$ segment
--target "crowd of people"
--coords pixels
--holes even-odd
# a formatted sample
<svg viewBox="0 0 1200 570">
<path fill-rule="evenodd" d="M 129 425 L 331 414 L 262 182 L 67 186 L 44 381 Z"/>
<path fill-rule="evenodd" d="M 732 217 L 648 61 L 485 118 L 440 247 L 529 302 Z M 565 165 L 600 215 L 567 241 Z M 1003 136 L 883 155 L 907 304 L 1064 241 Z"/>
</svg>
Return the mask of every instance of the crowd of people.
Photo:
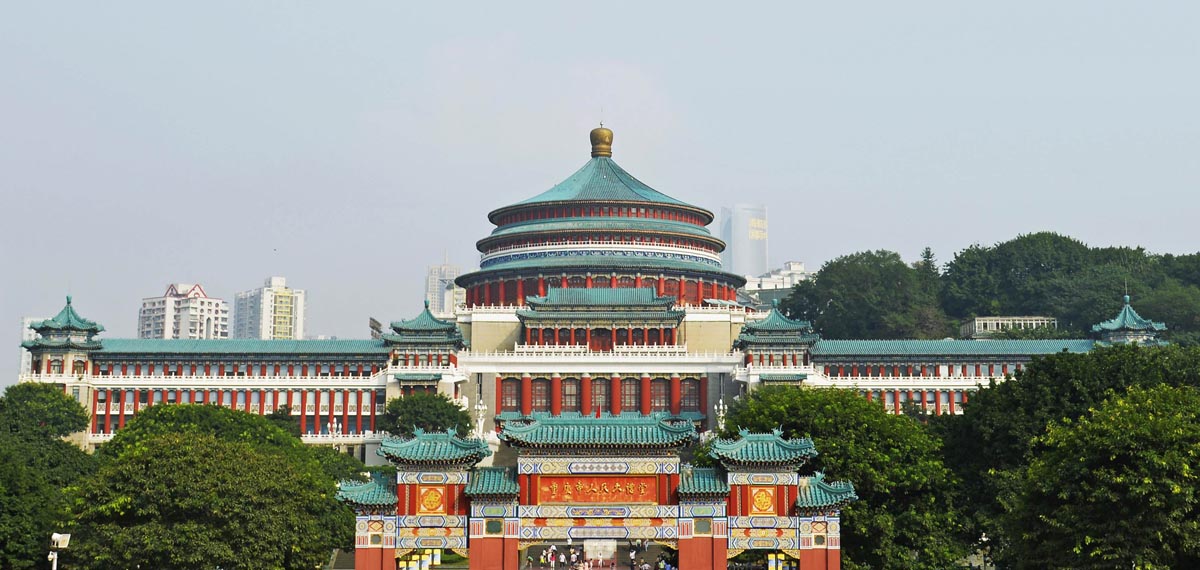
<svg viewBox="0 0 1200 570">
<path fill-rule="evenodd" d="M 538 551 L 536 559 L 532 548 L 526 553 L 526 570 L 586 570 L 617 569 L 619 563 L 615 558 L 590 557 L 580 548 L 569 546 L 567 551 L 560 551 L 556 545 L 552 544 L 546 548 Z M 652 563 L 644 559 L 648 543 L 644 540 L 630 542 L 629 553 L 629 570 L 676 570 L 662 553 Z"/>
</svg>

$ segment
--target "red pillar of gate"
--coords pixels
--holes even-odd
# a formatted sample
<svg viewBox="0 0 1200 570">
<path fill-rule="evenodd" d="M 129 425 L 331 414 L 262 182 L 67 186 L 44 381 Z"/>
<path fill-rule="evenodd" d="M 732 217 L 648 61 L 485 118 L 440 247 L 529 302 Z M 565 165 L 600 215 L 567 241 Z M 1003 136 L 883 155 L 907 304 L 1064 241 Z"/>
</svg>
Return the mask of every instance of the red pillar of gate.
<svg viewBox="0 0 1200 570">
<path fill-rule="evenodd" d="M 590 375 L 585 373 L 581 378 L 580 384 L 581 414 L 584 416 L 590 416 L 592 412 L 592 379 Z"/>
<path fill-rule="evenodd" d="M 648 416 L 651 412 L 652 403 L 651 396 L 651 377 L 647 374 L 644 373 L 641 378 L 640 395 L 640 411 L 643 416 Z"/>
<path fill-rule="evenodd" d="M 562 382 L 561 377 L 558 373 L 554 373 L 551 379 L 551 387 L 550 402 L 551 414 L 558 417 L 561 413 L 562 401 Z"/>
<path fill-rule="evenodd" d="M 610 407 L 611 413 L 615 416 L 620 415 L 622 411 L 621 402 L 621 377 L 617 374 L 614 373 L 610 380 Z"/>
<path fill-rule="evenodd" d="M 532 378 L 528 373 L 522 375 L 521 380 L 521 395 L 520 399 L 521 405 L 521 411 L 522 415 L 529 416 L 532 412 Z"/>
</svg>

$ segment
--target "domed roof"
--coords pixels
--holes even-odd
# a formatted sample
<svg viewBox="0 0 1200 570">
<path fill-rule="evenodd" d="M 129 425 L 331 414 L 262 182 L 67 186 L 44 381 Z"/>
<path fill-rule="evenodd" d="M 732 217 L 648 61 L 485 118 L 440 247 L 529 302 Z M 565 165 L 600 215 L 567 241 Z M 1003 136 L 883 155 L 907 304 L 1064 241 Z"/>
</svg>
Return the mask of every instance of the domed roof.
<svg viewBox="0 0 1200 570">
<path fill-rule="evenodd" d="M 610 157 L 593 157 L 581 168 L 565 180 L 546 191 L 533 197 L 517 203 L 521 205 L 550 202 L 570 201 L 643 202 L 695 207 L 657 191 L 634 177 L 618 165 Z"/>
</svg>

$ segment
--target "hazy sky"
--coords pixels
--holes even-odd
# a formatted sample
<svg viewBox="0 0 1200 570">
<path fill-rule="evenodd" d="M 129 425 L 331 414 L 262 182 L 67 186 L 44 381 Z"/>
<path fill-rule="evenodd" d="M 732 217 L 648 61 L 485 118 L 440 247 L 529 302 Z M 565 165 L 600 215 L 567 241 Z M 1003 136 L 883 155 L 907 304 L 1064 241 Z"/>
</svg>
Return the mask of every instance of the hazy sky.
<svg viewBox="0 0 1200 570">
<path fill-rule="evenodd" d="M 1196 252 L 1200 218 L 1200 4 L 1075 2 L 813 4 L 655 3 L 264 2 L 190 2 L 6 2 L 0 8 L 0 269 L 0 386 L 16 379 L 20 316 L 55 314 L 70 291 L 81 314 L 105 324 L 108 337 L 133 336 L 141 297 L 161 295 L 169 282 L 201 282 L 212 295 L 228 298 L 277 274 L 309 292 L 309 332 L 364 338 L 367 318 L 406 319 L 421 307 L 425 267 L 443 259 L 477 268 L 474 241 L 490 232 L 487 211 L 543 192 L 588 160 L 587 132 L 602 119 L 615 131 L 614 160 L 659 191 L 715 211 L 738 200 L 768 204 L 771 261 L 803 260 L 812 271 L 832 257 L 866 249 L 892 249 L 911 261 L 928 244 L 943 262 L 971 243 L 993 244 L 1030 231 L 1055 230 L 1094 245 L 1141 245 L 1154 252 Z"/>
</svg>

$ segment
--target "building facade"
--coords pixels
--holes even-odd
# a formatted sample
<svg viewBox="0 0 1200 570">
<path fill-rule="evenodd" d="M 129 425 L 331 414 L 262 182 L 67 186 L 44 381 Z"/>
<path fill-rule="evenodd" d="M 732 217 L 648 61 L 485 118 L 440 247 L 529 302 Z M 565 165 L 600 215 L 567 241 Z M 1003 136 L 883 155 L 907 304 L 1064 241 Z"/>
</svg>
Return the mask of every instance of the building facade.
<svg viewBox="0 0 1200 570">
<path fill-rule="evenodd" d="M 760 309 L 770 307 L 775 301 L 780 301 L 789 296 L 796 285 L 809 278 L 803 262 L 790 261 L 784 263 L 782 267 L 774 269 L 760 275 L 747 277 L 747 282 L 743 289 L 752 305 Z"/>
<path fill-rule="evenodd" d="M 200 284 L 177 283 L 169 285 L 163 296 L 143 299 L 138 321 L 138 338 L 151 339 L 218 339 L 229 338 L 229 305 L 222 299 L 209 297 Z"/>
<path fill-rule="evenodd" d="M 727 247 L 722 256 L 722 263 L 728 272 L 748 277 L 761 275 L 769 271 L 768 252 L 768 223 L 766 206 L 758 204 L 737 204 L 721 210 L 721 239 L 725 241 Z"/>
<path fill-rule="evenodd" d="M 959 414 L 979 386 L 1015 373 L 1038 355 L 1087 351 L 1103 343 L 1134 341 L 1153 345 L 1163 325 L 1141 318 L 1127 302 L 1117 317 L 1095 327 L 1096 339 L 1027 341 L 1023 340 L 862 341 L 821 339 L 808 322 L 788 318 L 775 307 L 759 311 L 735 302 L 745 279 L 721 268 L 722 241 L 709 234 L 712 212 L 669 197 L 633 177 L 611 160 L 612 131 L 598 128 L 591 133 L 592 157 L 581 169 L 548 191 L 489 213 L 495 229 L 476 244 L 482 255 L 480 269 L 456 278 L 466 300 L 449 318 L 435 316 L 429 303 L 413 318 L 394 322 L 376 338 L 362 340 L 102 339 L 103 326 L 79 316 L 70 299 L 56 317 L 31 324 L 37 337 L 22 343 L 34 360 L 24 380 L 59 384 L 91 412 L 88 446 L 108 440 L 145 406 L 183 403 L 213 404 L 263 415 L 288 405 L 307 443 L 335 445 L 368 461 L 391 461 L 400 470 L 396 479 L 343 488 L 343 496 L 357 511 L 358 569 L 395 568 L 396 559 L 419 549 L 467 549 L 472 567 L 514 570 L 528 548 L 592 541 L 591 551 L 607 550 L 610 541 L 648 540 L 676 548 L 684 567 L 710 568 L 743 550 L 764 550 L 783 555 L 804 570 L 840 567 L 839 508 L 853 498 L 853 487 L 800 471 L 815 450 L 813 441 L 784 439 L 778 434 L 749 434 L 712 444 L 716 469 L 703 471 L 681 463 L 678 453 L 722 424 L 727 402 L 764 384 L 853 389 L 891 413 Z M 376 431 L 376 419 L 390 398 L 436 390 L 473 412 L 474 435 L 424 434 L 401 441 Z"/>
<path fill-rule="evenodd" d="M 265 280 L 263 287 L 236 293 L 233 314 L 233 338 L 269 340 L 295 340 L 305 338 L 305 324 L 306 294 L 304 290 L 287 287 L 285 277 L 274 276 Z"/>
<path fill-rule="evenodd" d="M 985 317 L 974 317 L 960 326 L 959 336 L 963 338 L 978 339 L 990 338 L 1003 331 L 1016 330 L 1028 330 L 1040 328 L 1057 329 L 1057 319 L 1045 316 L 989 316 Z"/>
<path fill-rule="evenodd" d="M 458 302 L 456 294 L 460 295 L 464 294 L 454 284 L 455 279 L 461 274 L 461 267 L 447 263 L 431 266 L 427 270 L 425 289 L 425 298 L 434 314 L 441 315 L 453 314 L 454 309 Z"/>
</svg>

